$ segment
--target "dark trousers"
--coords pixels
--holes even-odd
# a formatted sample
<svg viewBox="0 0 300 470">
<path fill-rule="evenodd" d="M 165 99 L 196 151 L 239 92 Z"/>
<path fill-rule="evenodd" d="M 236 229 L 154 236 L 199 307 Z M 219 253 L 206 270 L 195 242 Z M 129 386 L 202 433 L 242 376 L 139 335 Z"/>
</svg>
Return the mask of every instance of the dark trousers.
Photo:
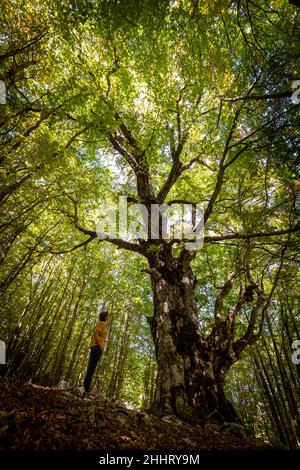
<svg viewBox="0 0 300 470">
<path fill-rule="evenodd" d="M 97 366 L 102 354 L 100 347 L 96 345 L 97 346 L 92 346 L 90 349 L 90 353 L 88 366 L 86 374 L 84 381 L 84 388 L 86 392 L 89 392 L 93 376 Z"/>
</svg>

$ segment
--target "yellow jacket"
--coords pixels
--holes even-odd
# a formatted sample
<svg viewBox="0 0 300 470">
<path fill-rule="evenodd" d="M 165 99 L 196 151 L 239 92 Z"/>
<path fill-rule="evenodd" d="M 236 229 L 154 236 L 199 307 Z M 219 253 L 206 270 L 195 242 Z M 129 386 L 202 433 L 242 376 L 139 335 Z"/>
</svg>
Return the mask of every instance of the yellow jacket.
<svg viewBox="0 0 300 470">
<path fill-rule="evenodd" d="M 98 345 L 103 352 L 106 340 L 106 329 L 105 322 L 101 321 L 97 324 L 97 325 L 94 330 L 91 338 L 90 347 L 91 347 Z"/>
</svg>

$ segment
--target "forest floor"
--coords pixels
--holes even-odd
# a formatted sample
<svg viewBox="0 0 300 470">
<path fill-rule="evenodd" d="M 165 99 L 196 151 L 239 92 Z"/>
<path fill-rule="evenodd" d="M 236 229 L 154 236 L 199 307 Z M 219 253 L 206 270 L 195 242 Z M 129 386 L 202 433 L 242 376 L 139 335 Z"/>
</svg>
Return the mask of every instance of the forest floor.
<svg viewBox="0 0 300 470">
<path fill-rule="evenodd" d="M 237 436 L 232 431 L 228 432 L 216 425 L 207 425 L 203 427 L 188 424 L 170 417 L 159 418 L 138 410 L 129 410 L 123 405 L 102 400 L 93 395 L 84 399 L 71 392 L 57 387 L 51 388 L 38 386 L 30 383 L 21 383 L 0 377 L 0 450 L 119 450 L 132 449 L 155 450 L 259 450 L 270 449 L 269 445 L 248 436 Z"/>
</svg>

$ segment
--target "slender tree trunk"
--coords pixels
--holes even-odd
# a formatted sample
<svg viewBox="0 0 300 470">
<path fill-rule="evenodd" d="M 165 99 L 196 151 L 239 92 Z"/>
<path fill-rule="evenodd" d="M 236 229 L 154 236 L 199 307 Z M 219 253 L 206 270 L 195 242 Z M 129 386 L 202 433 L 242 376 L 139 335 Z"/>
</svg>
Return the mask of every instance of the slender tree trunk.
<svg viewBox="0 0 300 470">
<path fill-rule="evenodd" d="M 76 359 L 78 356 L 78 352 L 83 342 L 83 339 L 87 323 L 88 323 L 88 316 L 86 316 L 82 325 L 80 329 L 80 331 L 72 352 L 67 371 L 65 375 L 65 379 L 68 383 L 71 379 L 71 378 L 74 374 L 73 375 L 74 368 L 78 367 L 77 366 Z"/>
<path fill-rule="evenodd" d="M 261 388 L 263 393 L 262 394 L 268 405 L 271 420 L 273 429 L 281 442 L 286 444 L 287 440 L 285 433 L 284 426 L 282 425 L 282 421 L 280 415 L 278 411 L 278 405 L 273 394 L 273 390 L 270 386 L 270 382 L 264 373 L 261 366 L 262 362 L 259 361 L 255 355 L 254 360 L 255 367 L 254 371 L 257 379 L 257 381 Z"/>
</svg>

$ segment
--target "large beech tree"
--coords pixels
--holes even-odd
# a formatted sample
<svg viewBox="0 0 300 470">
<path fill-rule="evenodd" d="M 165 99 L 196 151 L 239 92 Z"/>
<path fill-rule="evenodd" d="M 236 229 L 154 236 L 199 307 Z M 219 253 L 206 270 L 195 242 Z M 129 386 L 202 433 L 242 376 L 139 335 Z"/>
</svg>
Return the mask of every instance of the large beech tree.
<svg viewBox="0 0 300 470">
<path fill-rule="evenodd" d="M 150 276 L 153 294 L 153 315 L 148 318 L 155 348 L 157 363 L 156 391 L 152 411 L 164 415 L 174 415 L 193 422 L 209 420 L 239 421 L 232 405 L 226 400 L 223 387 L 227 372 L 241 356 L 247 346 L 254 343 L 262 334 L 265 315 L 277 285 L 288 248 L 298 235 L 297 210 L 297 147 L 299 135 L 295 123 L 299 108 L 292 96 L 292 82 L 300 78 L 295 64 L 298 57 L 297 42 L 299 32 L 297 8 L 280 1 L 269 7 L 263 2 L 122 1 L 116 2 L 69 2 L 56 6 L 50 1 L 47 6 L 51 22 L 47 52 L 48 79 L 30 85 L 46 92 L 39 109 L 33 109 L 39 116 L 29 133 L 24 130 L 21 139 L 17 134 L 11 148 L 15 150 L 41 126 L 48 126 L 38 136 L 38 140 L 48 139 L 52 146 L 52 158 L 56 161 L 76 161 L 74 185 L 59 180 L 60 194 L 53 207 L 70 222 L 67 230 L 80 237 L 73 246 L 61 237 L 48 239 L 46 234 L 44 252 L 65 253 L 79 249 L 98 239 L 95 227 L 97 206 L 107 199 L 116 201 L 119 195 L 127 196 L 130 203 L 143 203 L 150 217 L 152 204 L 190 203 L 204 205 L 204 244 L 234 244 L 234 256 L 222 285 L 218 285 L 209 326 L 203 327 L 205 319 L 197 298 L 198 283 L 192 267 L 197 261 L 198 251 L 187 250 L 185 240 L 168 238 L 127 240 L 110 236 L 100 244 L 110 243 L 143 257 L 148 265 L 145 270 Z M 47 181 L 47 165 L 34 159 L 31 171 L 20 175 L 1 192 L 6 196 L 36 176 Z M 99 193 L 97 178 L 82 188 L 80 173 L 86 162 L 106 182 Z M 271 239 L 276 247 L 260 270 L 255 264 L 255 252 Z M 100 172 L 101 166 L 110 169 L 109 175 Z M 50 174 L 56 171 L 50 162 Z"/>
</svg>

